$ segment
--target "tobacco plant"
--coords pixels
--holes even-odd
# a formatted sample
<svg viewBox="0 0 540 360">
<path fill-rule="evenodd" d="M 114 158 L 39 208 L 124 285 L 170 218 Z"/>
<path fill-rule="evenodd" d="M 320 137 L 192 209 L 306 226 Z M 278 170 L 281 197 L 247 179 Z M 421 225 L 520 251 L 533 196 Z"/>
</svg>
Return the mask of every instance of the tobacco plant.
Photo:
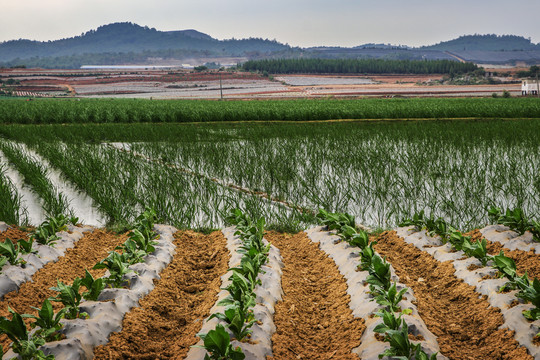
<svg viewBox="0 0 540 360">
<path fill-rule="evenodd" d="M 93 301 L 97 301 L 99 296 L 106 285 L 104 279 L 100 278 L 94 279 L 92 275 L 85 269 L 85 277 L 81 279 L 81 283 L 87 290 L 82 295 L 84 299 Z"/>
<path fill-rule="evenodd" d="M 67 223 L 68 221 L 64 215 L 59 215 L 55 217 L 50 217 L 45 221 L 32 233 L 30 238 L 34 240 L 43 245 L 53 245 L 56 240 L 60 239 L 56 234 L 57 232 L 62 231 L 67 229 Z"/>
<path fill-rule="evenodd" d="M 215 313 L 208 319 L 217 318 L 227 323 L 227 327 L 231 330 L 236 340 L 241 341 L 252 332 L 249 330 L 256 321 L 253 314 L 251 310 L 246 311 L 242 308 L 240 304 L 229 305 L 225 310 L 224 313 Z"/>
<path fill-rule="evenodd" d="M 208 354 L 205 355 L 205 360 L 244 360 L 245 356 L 240 347 L 234 348 L 231 343 L 230 336 L 222 325 L 218 324 L 214 330 L 211 330 L 206 334 L 199 333 L 198 336 L 203 340 L 204 346 L 195 346 L 198 347 L 202 347 L 207 350 Z"/>
<path fill-rule="evenodd" d="M 486 238 L 478 241 L 472 242 L 465 238 L 463 242 L 462 247 L 463 252 L 469 256 L 475 257 L 481 262 L 483 266 L 486 266 L 488 261 L 492 258 L 487 252 L 487 245 Z"/>
<path fill-rule="evenodd" d="M 80 311 L 80 304 L 82 300 L 82 296 L 80 293 L 80 288 L 82 284 L 81 279 L 77 277 L 74 280 L 71 286 L 65 284 L 59 280 L 57 280 L 57 287 L 52 287 L 51 290 L 59 292 L 59 294 L 55 297 L 51 297 L 50 300 L 56 302 L 61 302 L 64 306 L 66 310 L 65 315 L 66 319 L 70 319 L 87 318 L 88 314 L 83 312 L 82 314 Z"/>
<path fill-rule="evenodd" d="M 20 356 L 21 360 L 54 360 L 54 355 L 45 356 L 41 350 L 38 350 L 39 346 L 45 345 L 45 339 L 38 335 L 30 336 L 21 315 L 17 313 L 10 308 L 7 308 L 12 315 L 11 321 L 4 317 L 0 317 L 0 334 L 5 334 L 12 342 L 12 350 Z"/>
<path fill-rule="evenodd" d="M 372 259 L 370 268 L 368 270 L 369 274 L 366 280 L 367 283 L 370 284 L 370 288 L 372 292 L 375 296 L 379 295 L 381 291 L 385 291 L 389 289 L 391 285 L 391 275 L 390 264 L 385 260 L 387 259 L 382 259 L 379 255 L 375 254 Z"/>
<path fill-rule="evenodd" d="M 331 213 L 323 209 L 319 209 L 319 214 L 318 212 L 317 218 L 319 218 L 323 225 L 327 226 L 329 230 L 340 230 L 343 226 L 347 225 L 354 228 L 355 226 L 355 221 L 354 216 L 346 213 Z"/>
<path fill-rule="evenodd" d="M 396 284 L 395 282 L 386 290 L 375 285 L 374 286 L 378 295 L 375 297 L 375 301 L 380 305 L 388 307 L 392 311 L 396 312 L 401 310 L 399 304 L 403 298 L 403 296 L 407 290 L 407 288 L 403 288 L 398 293 Z"/>
<path fill-rule="evenodd" d="M 26 264 L 26 261 L 19 257 L 21 254 L 20 249 L 21 245 L 17 244 L 16 246 L 9 238 L 6 238 L 5 242 L 0 242 L 0 255 L 5 257 L 6 259 L 11 265 Z"/>
<path fill-rule="evenodd" d="M 114 251 L 110 251 L 107 258 L 94 265 L 93 269 L 107 269 L 111 275 L 104 279 L 105 283 L 112 286 L 112 287 L 119 288 L 123 287 L 125 283 L 124 276 L 133 270 L 129 269 L 130 261 L 129 257 L 124 254 L 120 254 Z"/>
<path fill-rule="evenodd" d="M 35 334 L 44 338 L 46 342 L 55 341 L 59 340 L 61 335 L 57 332 L 64 326 L 59 322 L 65 315 L 69 308 L 64 308 L 55 314 L 51 303 L 47 298 L 43 303 L 41 309 L 33 307 L 33 309 L 38 311 L 38 316 L 26 314 L 20 315 L 24 318 L 31 318 L 35 320 L 30 326 L 33 328 L 39 327 Z"/>
</svg>

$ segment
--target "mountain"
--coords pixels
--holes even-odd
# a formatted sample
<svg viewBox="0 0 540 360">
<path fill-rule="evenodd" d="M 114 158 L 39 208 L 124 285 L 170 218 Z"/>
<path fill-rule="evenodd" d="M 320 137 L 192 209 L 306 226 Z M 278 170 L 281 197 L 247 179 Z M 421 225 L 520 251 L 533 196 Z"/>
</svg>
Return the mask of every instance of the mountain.
<svg viewBox="0 0 540 360">
<path fill-rule="evenodd" d="M 36 57 L 56 57 L 102 53 L 139 53 L 144 51 L 173 50 L 183 50 L 206 51 L 210 54 L 230 56 L 239 56 L 249 52 L 269 53 L 289 49 L 289 46 L 273 41 L 254 38 L 235 40 L 218 40 L 195 30 L 171 31 L 159 31 L 153 28 L 144 27 L 128 22 L 108 24 L 75 37 L 45 42 L 26 40 L 14 40 L 0 43 L 0 62 L 5 62 L 17 59 L 26 59 Z"/>
<path fill-rule="evenodd" d="M 75 37 L 43 42 L 21 39 L 0 43 L 0 66 L 8 67 L 24 65 L 28 67 L 61 68 L 78 68 L 82 65 L 112 65 L 165 63 L 200 62 L 230 63 L 250 59 L 279 58 L 374 59 L 441 60 L 440 59 L 469 61 L 481 64 L 514 64 L 521 61 L 530 64 L 540 64 L 540 44 L 535 44 L 523 37 L 511 35 L 467 35 L 451 40 L 428 46 L 414 48 L 403 45 L 377 44 L 371 43 L 353 47 L 333 47 L 321 46 L 301 49 L 272 40 L 257 38 L 219 40 L 196 30 L 161 31 L 127 22 L 104 25 Z"/>
<path fill-rule="evenodd" d="M 438 43 L 434 45 L 421 47 L 425 49 L 448 51 L 527 51 L 540 50 L 540 44 L 535 44 L 530 41 L 532 40 L 520 36 L 510 35 L 499 35 L 490 34 L 486 35 L 465 35 L 453 40 Z"/>
</svg>

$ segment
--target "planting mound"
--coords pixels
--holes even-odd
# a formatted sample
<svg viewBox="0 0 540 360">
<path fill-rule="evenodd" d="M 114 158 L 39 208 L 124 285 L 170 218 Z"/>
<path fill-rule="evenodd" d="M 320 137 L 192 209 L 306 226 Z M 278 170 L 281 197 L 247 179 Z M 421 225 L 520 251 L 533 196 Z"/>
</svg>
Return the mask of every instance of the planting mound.
<svg viewBox="0 0 540 360">
<path fill-rule="evenodd" d="M 227 271 L 228 254 L 225 245 L 226 241 L 221 232 L 217 232 L 207 235 L 186 231 L 176 233 L 174 242 L 178 250 L 172 262 L 161 274 L 161 279 L 156 282 L 154 290 L 140 302 L 141 307 L 134 309 L 125 316 L 122 326 L 122 332 L 111 335 L 109 344 L 95 348 L 95 359 L 182 359 L 187 353 L 190 347 L 197 342 L 196 334 L 201 328 L 202 320 L 209 315 L 209 310 L 213 305 L 221 283 L 220 276 Z"/>
<path fill-rule="evenodd" d="M 285 265 L 283 269 L 282 286 L 284 293 L 283 301 L 277 303 L 274 319 L 277 331 L 272 338 L 274 359 L 357 359 L 357 356 L 351 353 L 352 349 L 360 345 L 360 339 L 365 328 L 363 321 L 354 317 L 349 307 L 350 297 L 346 292 L 347 286 L 344 278 L 338 271 L 334 262 L 311 241 L 304 232 L 293 235 L 287 235 L 270 232 L 264 236 L 280 250 Z"/>
</svg>

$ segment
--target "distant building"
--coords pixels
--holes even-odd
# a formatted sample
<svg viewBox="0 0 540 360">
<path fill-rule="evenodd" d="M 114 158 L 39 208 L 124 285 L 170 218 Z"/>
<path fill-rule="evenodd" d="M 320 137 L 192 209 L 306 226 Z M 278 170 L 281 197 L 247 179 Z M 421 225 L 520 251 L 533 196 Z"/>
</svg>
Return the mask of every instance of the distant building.
<svg viewBox="0 0 540 360">
<path fill-rule="evenodd" d="M 523 80 L 522 83 L 522 87 L 521 92 L 522 90 L 522 95 L 538 95 L 539 89 L 539 83 L 537 80 L 533 80 L 527 79 L 529 80 Z"/>
</svg>

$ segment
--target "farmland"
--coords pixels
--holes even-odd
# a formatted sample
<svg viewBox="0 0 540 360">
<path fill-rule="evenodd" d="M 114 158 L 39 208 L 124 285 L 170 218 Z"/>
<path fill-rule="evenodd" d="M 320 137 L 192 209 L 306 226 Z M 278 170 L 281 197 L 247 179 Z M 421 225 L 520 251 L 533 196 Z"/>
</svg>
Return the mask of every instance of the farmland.
<svg viewBox="0 0 540 360">
<path fill-rule="evenodd" d="M 0 250 L 5 258 L 0 280 L 13 279 L 16 286 L 0 298 L 0 341 L 4 350 L 23 351 L 23 338 L 60 360 L 76 350 L 81 359 L 141 358 L 202 360 L 207 352 L 215 359 L 374 359 L 401 356 L 410 359 L 539 359 L 540 283 L 539 233 L 540 209 L 540 104 L 534 99 L 392 99 L 254 101 L 199 101 L 85 100 L 0 101 L 0 221 Z M 46 312 L 63 317 L 48 330 L 28 334 L 25 323 L 47 324 L 39 319 L 18 316 L 22 314 L 45 317 Z M 18 334 L 7 331 L 18 326 Z"/>
</svg>

